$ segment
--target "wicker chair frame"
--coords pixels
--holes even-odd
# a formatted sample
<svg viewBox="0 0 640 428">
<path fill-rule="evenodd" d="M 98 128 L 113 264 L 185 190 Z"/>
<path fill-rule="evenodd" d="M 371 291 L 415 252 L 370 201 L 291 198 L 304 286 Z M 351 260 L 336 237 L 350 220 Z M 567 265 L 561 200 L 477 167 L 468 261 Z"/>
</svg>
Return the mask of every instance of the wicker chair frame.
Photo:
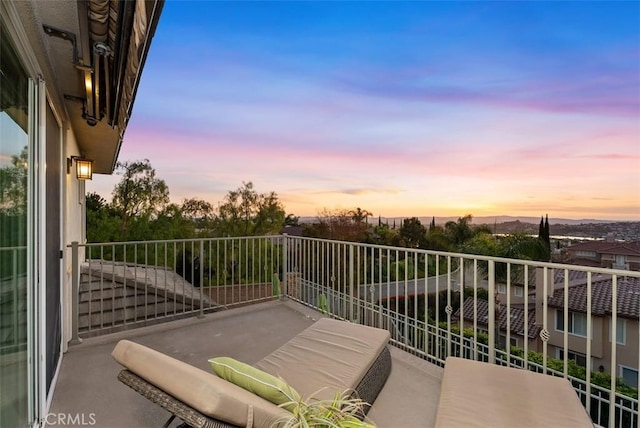
<svg viewBox="0 0 640 428">
<path fill-rule="evenodd" d="M 167 427 L 175 417 L 179 418 L 186 426 L 196 428 L 241 428 L 205 415 L 196 410 L 129 371 L 125 369 L 120 372 L 118 377 L 120 381 L 151 401 L 157 404 L 173 415 L 164 426 Z M 354 391 L 351 397 L 357 397 L 370 404 L 374 402 L 385 383 L 391 371 L 391 358 L 389 348 L 385 346 Z M 364 415 L 368 412 L 369 406 L 364 407 Z"/>
</svg>

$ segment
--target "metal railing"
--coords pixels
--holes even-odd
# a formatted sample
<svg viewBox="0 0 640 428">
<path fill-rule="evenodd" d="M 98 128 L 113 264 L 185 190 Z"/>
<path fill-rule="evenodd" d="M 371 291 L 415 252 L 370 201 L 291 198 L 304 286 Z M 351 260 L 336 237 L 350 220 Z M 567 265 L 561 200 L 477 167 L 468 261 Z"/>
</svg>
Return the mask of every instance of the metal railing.
<svg viewBox="0 0 640 428">
<path fill-rule="evenodd" d="M 278 284 L 283 264 L 282 237 L 266 237 L 206 239 L 110 243 L 106 244 L 71 244 L 73 296 L 72 343 L 80 342 L 81 338 L 188 316 L 201 316 L 205 313 L 269 299 L 279 295 Z"/>
<path fill-rule="evenodd" d="M 640 351 L 639 313 L 640 297 L 640 272 L 421 250 L 295 237 L 287 237 L 285 242 L 288 297 L 339 318 L 390 330 L 392 344 L 442 367 L 448 356 L 457 356 L 531 370 L 569 379 L 596 425 L 611 427 L 638 427 L 637 371 Z M 627 377 L 622 379 L 621 366 L 626 366 Z"/>
<path fill-rule="evenodd" d="M 286 236 L 280 236 L 72 245 L 74 281 L 76 288 L 74 337 L 88 336 L 184 316 L 202 315 L 207 312 L 285 296 L 334 317 L 390 330 L 391 344 L 441 367 L 449 355 L 521 368 L 569 379 L 596 425 L 611 427 L 640 427 L 638 415 L 637 378 L 640 350 L 640 272 L 636 272 L 345 242 Z"/>
</svg>

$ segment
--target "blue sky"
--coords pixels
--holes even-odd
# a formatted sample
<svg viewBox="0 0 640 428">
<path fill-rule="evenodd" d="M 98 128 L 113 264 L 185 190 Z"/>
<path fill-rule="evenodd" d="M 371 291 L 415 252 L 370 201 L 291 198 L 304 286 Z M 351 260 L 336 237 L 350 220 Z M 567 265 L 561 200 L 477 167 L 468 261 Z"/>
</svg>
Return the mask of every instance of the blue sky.
<svg viewBox="0 0 640 428">
<path fill-rule="evenodd" d="M 119 160 L 148 159 L 168 185 L 175 203 L 192 196 L 216 203 L 244 181 L 252 181 L 259 192 L 277 192 L 288 213 L 306 216 L 327 209 L 360 207 L 381 216 L 480 215 L 501 214 L 583 218 L 640 219 L 640 2 L 631 2 L 199 2 L 167 1 L 150 51 Z M 96 177 L 88 188 L 108 196 L 118 177 Z"/>
</svg>

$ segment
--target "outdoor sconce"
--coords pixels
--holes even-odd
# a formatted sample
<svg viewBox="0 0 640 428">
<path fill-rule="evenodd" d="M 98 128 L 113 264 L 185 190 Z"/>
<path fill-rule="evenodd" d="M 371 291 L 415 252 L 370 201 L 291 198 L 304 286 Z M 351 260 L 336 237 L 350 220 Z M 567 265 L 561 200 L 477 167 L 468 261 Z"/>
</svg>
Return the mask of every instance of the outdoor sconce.
<svg viewBox="0 0 640 428">
<path fill-rule="evenodd" d="M 71 170 L 74 159 L 76 163 L 76 175 L 78 180 L 91 180 L 93 171 L 93 160 L 87 159 L 80 157 L 76 156 L 72 156 L 67 159 L 67 173 L 69 174 Z"/>
</svg>

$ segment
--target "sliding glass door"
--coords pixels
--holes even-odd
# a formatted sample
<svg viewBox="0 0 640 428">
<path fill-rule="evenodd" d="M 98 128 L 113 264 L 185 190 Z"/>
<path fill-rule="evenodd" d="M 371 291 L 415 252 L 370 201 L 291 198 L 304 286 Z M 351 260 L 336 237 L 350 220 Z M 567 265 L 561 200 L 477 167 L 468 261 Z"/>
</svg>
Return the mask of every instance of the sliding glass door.
<svg viewBox="0 0 640 428">
<path fill-rule="evenodd" d="M 29 398 L 32 391 L 29 385 L 30 377 L 28 340 L 33 340 L 33 335 L 28 333 L 31 325 L 29 321 L 32 293 L 28 291 L 28 254 L 33 251 L 33 243 L 28 241 L 29 197 L 31 183 L 29 179 L 29 155 L 30 147 L 29 122 L 34 119 L 30 116 L 30 80 L 22 65 L 4 24 L 0 20 L 0 397 L 0 427 L 23 427 L 29 424 Z"/>
</svg>

